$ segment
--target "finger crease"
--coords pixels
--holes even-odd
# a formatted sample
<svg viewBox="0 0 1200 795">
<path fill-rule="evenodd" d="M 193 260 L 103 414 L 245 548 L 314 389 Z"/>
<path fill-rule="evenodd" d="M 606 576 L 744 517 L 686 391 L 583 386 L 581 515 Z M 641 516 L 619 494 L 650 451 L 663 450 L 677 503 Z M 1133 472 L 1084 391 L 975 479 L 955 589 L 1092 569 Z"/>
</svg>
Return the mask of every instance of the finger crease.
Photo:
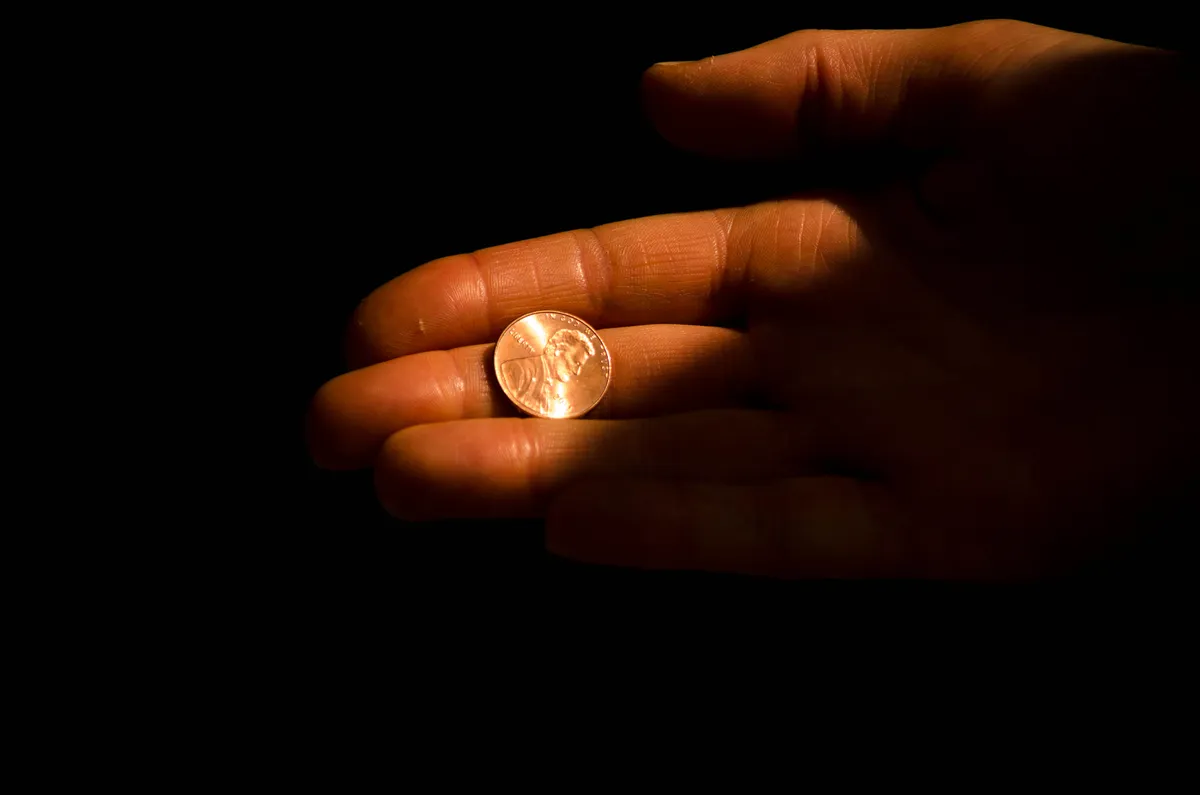
<svg viewBox="0 0 1200 795">
<path fill-rule="evenodd" d="M 544 483 L 537 474 L 542 470 L 540 459 L 541 447 L 536 422 L 521 422 L 519 426 L 522 430 L 523 437 L 521 449 L 518 453 L 524 465 L 524 476 L 530 496 L 535 499 L 541 496 L 542 492 L 545 491 Z"/>
<path fill-rule="evenodd" d="M 574 231 L 574 237 L 577 249 L 577 265 L 580 282 L 595 318 L 605 317 L 607 294 L 612 285 L 613 267 L 611 257 L 594 229 L 579 229 Z M 595 278 L 589 276 L 586 261 L 589 256 L 589 251 L 594 262 Z"/>
<path fill-rule="evenodd" d="M 816 211 L 822 215 L 818 220 L 817 228 L 814 240 L 811 264 L 809 268 L 810 273 L 815 274 L 820 273 L 825 265 L 821 243 L 827 227 L 832 221 L 832 212 L 826 215 L 825 208 L 818 208 Z"/>
<path fill-rule="evenodd" d="M 484 319 L 487 327 L 480 336 L 485 338 L 491 335 L 492 331 L 495 327 L 493 308 L 487 281 L 487 272 L 478 252 L 472 252 L 467 255 L 473 264 L 477 275 L 479 293 L 484 310 Z"/>
<path fill-rule="evenodd" d="M 452 388 L 456 393 L 456 400 L 458 409 L 456 417 L 466 417 L 466 395 L 467 391 L 466 384 L 466 378 L 458 358 L 448 351 L 443 351 L 450 362 Z M 438 388 L 443 399 L 450 403 L 451 399 L 447 396 L 440 382 Z"/>
<path fill-rule="evenodd" d="M 720 212 L 714 211 L 712 213 L 716 234 L 713 238 L 713 248 L 714 275 L 710 289 L 710 303 L 716 305 L 730 295 L 732 289 L 736 287 L 730 274 L 729 257 L 729 230 Z"/>
</svg>

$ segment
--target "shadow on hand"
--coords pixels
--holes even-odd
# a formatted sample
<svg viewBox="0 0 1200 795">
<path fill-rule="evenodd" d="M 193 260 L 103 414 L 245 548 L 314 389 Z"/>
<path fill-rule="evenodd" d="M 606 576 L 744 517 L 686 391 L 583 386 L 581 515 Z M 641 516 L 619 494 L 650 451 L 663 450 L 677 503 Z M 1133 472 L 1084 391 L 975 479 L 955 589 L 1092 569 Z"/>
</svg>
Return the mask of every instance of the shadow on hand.
<svg viewBox="0 0 1200 795">
<path fill-rule="evenodd" d="M 635 108 L 620 96 L 633 95 L 639 67 L 605 83 L 589 72 L 593 87 L 604 85 L 600 100 L 620 109 L 620 122 L 597 122 L 595 113 L 569 116 L 568 124 L 555 123 L 559 105 L 517 101 L 518 113 L 497 98 L 465 97 L 464 104 L 480 101 L 489 119 L 485 133 L 493 138 L 482 146 L 472 136 L 457 136 L 437 150 L 452 162 L 451 173 L 470 179 L 439 179 L 424 203 L 446 217 L 400 245 L 378 229 L 394 229 L 395 222 L 377 209 L 352 223 L 355 229 L 378 226 L 345 249 L 346 236 L 336 241 L 337 257 L 353 259 L 362 266 L 327 300 L 340 307 L 329 316 L 346 317 L 358 298 L 396 272 L 396 254 L 412 265 L 446 254 L 574 227 L 651 213 L 728 206 L 800 192 L 839 199 L 875 247 L 888 249 L 903 232 L 869 205 L 845 198 L 844 188 L 827 192 L 824 185 L 852 171 L 857 190 L 868 193 L 889 182 L 919 183 L 921 169 L 943 152 L 922 153 L 899 169 L 859 160 L 841 169 L 829 165 L 843 155 L 830 151 L 822 169 L 791 169 L 772 164 L 725 164 L 671 151 L 642 125 L 628 122 Z M 332 591 L 356 593 L 365 602 L 419 585 L 420 599 L 431 604 L 466 597 L 486 599 L 489 592 L 534 590 L 571 601 L 615 588 L 627 596 L 675 594 L 681 600 L 714 590 L 724 594 L 734 589 L 775 599 L 782 591 L 833 598 L 894 592 L 898 585 L 792 584 L 727 576 L 605 569 L 559 560 L 544 552 L 539 520 L 469 520 L 408 524 L 389 519 L 375 502 L 370 473 L 321 473 L 310 470 L 302 477 L 303 513 L 288 544 L 298 563 Z M 1178 496 L 1195 488 L 1194 471 L 1185 473 L 1170 489 L 1127 506 L 1126 523 L 1137 537 L 1155 541 L 1098 562 L 1083 575 L 1154 580 L 1179 560 L 1176 532 L 1182 520 L 1171 509 L 1189 503 Z M 320 327 L 313 348 L 327 367 L 309 385 L 313 389 L 332 372 L 341 320 Z M 925 263 L 910 275 L 942 300 L 953 301 L 960 285 Z M 851 263 L 826 275 L 827 283 L 813 286 L 814 294 L 839 292 L 864 274 Z M 1117 157 L 1127 127 L 1098 131 L 1089 143 Z M 1034 136 L 1029 140 L 1048 146 L 1039 156 L 1053 159 L 1055 149 L 1071 142 Z M 945 586 L 907 585 L 911 592 L 943 598 Z M 1118 68 L 1115 64 L 1073 64 L 1081 74 Z M 1170 161 L 1157 161 L 1153 173 L 1170 184 Z M 609 203 L 579 197 L 590 192 L 617 196 Z M 379 185 L 369 195 L 373 199 L 385 198 L 391 189 Z M 1088 229 L 1083 215 L 1070 217 L 1082 234 Z M 1095 233 L 1115 234 L 1113 226 L 1101 222 Z M 1118 198 L 1145 201 L 1145 192 Z M 465 123 L 462 113 L 442 126 Z M 1148 301 L 1163 296 L 1158 291 L 1142 295 Z M 1131 427 L 1144 418 L 1129 414 Z M 544 75 L 536 86 L 549 90 Z M 539 91 L 527 86 L 526 100 Z"/>
</svg>

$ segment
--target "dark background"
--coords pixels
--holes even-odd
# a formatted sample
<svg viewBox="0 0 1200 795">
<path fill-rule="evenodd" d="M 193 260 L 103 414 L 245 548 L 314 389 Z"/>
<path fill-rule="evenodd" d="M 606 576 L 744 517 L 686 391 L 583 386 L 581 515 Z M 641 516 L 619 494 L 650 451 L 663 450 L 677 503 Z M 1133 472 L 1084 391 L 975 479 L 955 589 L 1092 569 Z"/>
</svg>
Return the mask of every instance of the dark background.
<svg viewBox="0 0 1200 795">
<path fill-rule="evenodd" d="M 369 473 L 325 473 L 314 469 L 303 450 L 302 420 L 307 401 L 323 381 L 341 372 L 342 328 L 359 299 L 385 281 L 432 258 L 557 231 L 649 214 L 729 205 L 763 198 L 777 189 L 769 172 L 704 161 L 669 150 L 642 118 L 637 87 L 642 71 L 655 61 L 695 59 L 738 49 L 802 28 L 925 27 L 1001 15 L 1142 44 L 1186 48 L 1180 22 L 1144 4 L 1107 15 L 1095 9 L 1056 13 L 1038 5 L 962 6 L 957 13 L 868 13 L 844 4 L 796 4 L 765 12 L 754 4 L 722 6 L 719 13 L 672 4 L 669 12 L 604 5 L 564 6 L 558 15 L 490 8 L 371 14 L 343 11 L 236 20 L 207 50 L 200 68 L 222 76 L 217 93 L 197 105 L 220 110 L 195 117 L 228 160 L 213 167 L 228 183 L 211 220 L 238 237 L 213 265 L 242 311 L 222 410 L 239 416 L 238 432 L 196 495 L 234 491 L 232 503 L 219 509 L 220 542 L 198 540 L 292 609 L 299 594 L 314 612 L 391 601 L 402 593 L 432 605 L 451 598 L 484 603 L 498 595 L 530 590 L 555 600 L 595 594 L 670 593 L 680 600 L 731 589 L 774 594 L 787 587 L 832 594 L 901 586 L 785 585 L 730 578 L 612 571 L 558 561 L 544 554 L 536 522 L 451 522 L 409 526 L 386 517 L 374 499 Z M 902 586 L 941 596 L 938 586 Z"/>
</svg>

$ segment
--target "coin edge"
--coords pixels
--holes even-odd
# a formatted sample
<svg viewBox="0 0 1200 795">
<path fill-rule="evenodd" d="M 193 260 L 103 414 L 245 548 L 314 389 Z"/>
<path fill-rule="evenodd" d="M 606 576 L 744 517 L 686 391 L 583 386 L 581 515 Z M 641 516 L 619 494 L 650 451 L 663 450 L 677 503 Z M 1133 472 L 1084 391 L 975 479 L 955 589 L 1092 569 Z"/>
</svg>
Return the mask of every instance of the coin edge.
<svg viewBox="0 0 1200 795">
<path fill-rule="evenodd" d="M 499 387 L 509 403 L 531 418 L 560 420 L 565 419 L 578 419 L 583 417 L 597 406 L 607 393 L 611 385 L 613 366 L 613 359 L 607 345 L 601 337 L 599 331 L 594 326 L 584 319 L 574 314 L 558 310 L 535 310 L 521 315 L 506 325 L 494 343 L 493 358 L 493 374 Z M 594 402 L 581 412 L 560 417 L 548 417 L 533 412 L 511 397 L 504 387 L 500 377 L 498 362 L 496 358 L 500 341 L 512 326 L 528 317 L 540 314 L 555 314 L 568 316 L 582 323 L 596 335 L 597 340 L 604 349 L 609 365 L 605 386 L 599 396 Z"/>
</svg>

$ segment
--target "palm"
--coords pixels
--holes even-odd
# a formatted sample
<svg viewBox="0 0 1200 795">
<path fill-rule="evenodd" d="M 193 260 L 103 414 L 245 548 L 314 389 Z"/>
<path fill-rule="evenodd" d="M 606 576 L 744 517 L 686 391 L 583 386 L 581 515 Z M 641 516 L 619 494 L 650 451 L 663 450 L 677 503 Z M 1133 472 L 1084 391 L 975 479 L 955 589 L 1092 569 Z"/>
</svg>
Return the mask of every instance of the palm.
<svg viewBox="0 0 1200 795">
<path fill-rule="evenodd" d="M 1053 146 L 1053 134 L 1029 135 L 1030 117 L 1056 101 L 1055 90 L 1030 90 L 1015 70 L 989 82 L 958 120 L 956 144 L 911 179 L 892 179 L 834 198 L 795 199 L 712 213 L 642 219 L 436 261 L 381 288 L 361 308 L 351 335 L 355 357 L 367 367 L 327 384 L 314 405 L 316 452 L 330 466 L 368 465 L 381 447 L 377 478 L 385 505 L 405 516 L 550 514 L 551 538 L 565 551 L 614 562 L 800 574 L 1002 576 L 1047 570 L 1100 548 L 1132 489 L 1128 458 L 1144 461 L 1133 479 L 1156 480 L 1174 461 L 1160 453 L 1169 424 L 1122 433 L 1121 413 L 1151 408 L 1130 378 L 1167 388 L 1171 377 L 1157 355 L 1172 318 L 1134 303 L 1112 313 L 1112 280 L 1079 278 L 1089 269 L 1115 273 L 1127 255 L 1098 234 L 1095 250 L 1064 241 L 1091 217 L 1087 204 L 1029 191 L 1030 184 L 1077 190 L 1088 169 L 1054 159 L 1057 174 L 1044 174 L 1037 147 Z M 515 419 L 487 372 L 488 343 L 514 317 L 541 308 L 578 313 L 601 329 L 614 357 L 614 384 L 590 421 L 560 422 Z M 785 142 L 767 125 L 759 147 Z M 1132 213 L 1109 231 L 1147 223 Z M 727 139 L 694 143 L 700 149 L 730 148 Z M 1036 55 L 1058 40 L 1022 44 Z"/>
<path fill-rule="evenodd" d="M 1105 373 L 1080 371 L 1105 330 L 1083 319 L 1071 320 L 1055 312 L 1031 317 L 1013 285 L 1000 285 L 996 276 L 1028 262 L 992 253 L 985 262 L 965 259 L 963 250 L 937 237 L 924 243 L 880 229 L 869 235 L 855 218 L 830 208 L 815 262 L 792 257 L 760 264 L 778 274 L 805 274 L 789 291 L 778 285 L 768 286 L 769 298 L 748 308 L 747 333 L 765 403 L 781 411 L 776 421 L 793 426 L 811 455 L 796 464 L 794 476 L 838 471 L 870 484 L 875 523 L 882 523 L 938 561 L 954 557 L 956 571 L 995 571 L 1006 554 L 1018 554 L 1026 567 L 1032 557 L 1055 550 L 1032 547 L 1070 541 L 1052 534 L 1085 510 L 1108 508 L 1091 493 L 1067 492 L 1066 474 L 1102 492 L 1120 475 L 1119 459 L 1086 460 L 1099 453 L 1130 454 L 1123 444 L 1104 451 L 1085 443 L 1087 433 L 1100 433 L 1112 443 L 1111 428 L 1122 407 L 1091 393 Z M 907 196 L 891 195 L 876 202 L 857 202 L 853 214 L 897 217 Z M 811 223 L 812 206 L 780 206 L 781 215 L 794 209 Z M 1098 393 L 1119 399 L 1112 383 Z M 968 239 L 960 242 L 972 251 L 986 248 Z"/>
</svg>

